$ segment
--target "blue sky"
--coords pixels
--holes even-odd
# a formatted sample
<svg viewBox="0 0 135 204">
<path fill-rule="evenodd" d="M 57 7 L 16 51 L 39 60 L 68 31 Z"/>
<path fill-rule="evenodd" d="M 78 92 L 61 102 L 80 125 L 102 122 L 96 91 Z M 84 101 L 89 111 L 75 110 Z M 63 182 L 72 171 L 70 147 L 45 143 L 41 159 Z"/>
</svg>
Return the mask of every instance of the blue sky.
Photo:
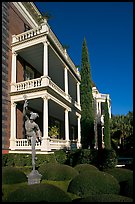
<svg viewBox="0 0 135 204">
<path fill-rule="evenodd" d="M 52 17 L 48 22 L 51 28 L 61 43 L 69 46 L 68 53 L 75 65 L 81 65 L 82 44 L 85 36 L 86 39 L 89 55 L 91 70 L 92 79 L 95 83 L 99 91 L 104 94 L 110 94 L 112 110 L 112 114 L 116 115 L 117 114 L 121 115 L 122 114 L 126 115 L 129 111 L 133 111 L 133 2 L 34 2 L 38 8 L 40 12 L 46 12 L 50 13 Z"/>
</svg>

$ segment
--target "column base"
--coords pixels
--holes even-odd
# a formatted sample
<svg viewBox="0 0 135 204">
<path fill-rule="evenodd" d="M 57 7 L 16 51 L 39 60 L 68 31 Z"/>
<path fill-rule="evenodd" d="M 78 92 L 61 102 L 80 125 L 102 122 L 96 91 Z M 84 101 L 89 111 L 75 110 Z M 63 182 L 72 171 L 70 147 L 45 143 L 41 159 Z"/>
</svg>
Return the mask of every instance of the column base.
<svg viewBox="0 0 135 204">
<path fill-rule="evenodd" d="M 9 149 L 14 150 L 15 150 L 16 144 L 15 140 L 14 139 L 10 139 L 10 145 Z"/>
<path fill-rule="evenodd" d="M 50 143 L 49 142 L 50 138 L 49 137 L 47 138 L 42 138 L 41 149 L 41 151 L 51 151 Z"/>
</svg>

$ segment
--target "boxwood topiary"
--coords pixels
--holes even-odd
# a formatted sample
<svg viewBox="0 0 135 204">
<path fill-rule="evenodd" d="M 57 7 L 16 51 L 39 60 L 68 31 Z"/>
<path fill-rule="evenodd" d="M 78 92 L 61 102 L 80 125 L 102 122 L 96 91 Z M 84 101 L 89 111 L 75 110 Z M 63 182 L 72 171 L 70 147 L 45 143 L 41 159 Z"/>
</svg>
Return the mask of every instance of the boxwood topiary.
<svg viewBox="0 0 135 204">
<path fill-rule="evenodd" d="M 14 184 L 18 183 L 25 182 L 27 181 L 27 177 L 26 177 L 25 173 L 18 169 L 14 167 L 2 167 L 2 184 Z"/>
<path fill-rule="evenodd" d="M 99 172 L 99 170 L 96 166 L 89 164 L 79 164 L 74 167 L 79 173 L 81 173 L 85 171 L 89 171 L 93 170 L 94 171 L 98 170 Z"/>
<path fill-rule="evenodd" d="M 133 202 L 133 200 L 134 199 L 123 196 L 115 194 L 101 194 L 99 195 L 92 195 L 87 197 L 80 200 L 80 202 Z"/>
<path fill-rule="evenodd" d="M 110 174 L 99 171 L 86 171 L 82 173 L 81 173 L 71 180 L 68 187 L 67 191 L 71 193 L 73 193 L 81 197 L 85 197 L 90 195 L 101 194 L 108 194 L 110 193 L 115 194 L 119 194 L 120 190 L 120 186 L 117 180 L 111 175 Z"/>
<path fill-rule="evenodd" d="M 114 176 L 118 181 L 120 185 L 120 194 L 123 195 L 130 197 L 133 197 L 133 171 L 128 169 L 120 168 L 115 168 L 111 169 L 107 169 L 105 172 L 106 172 Z"/>
<path fill-rule="evenodd" d="M 6 202 L 71 202 L 71 199 L 68 194 L 61 189 L 51 184 L 45 184 L 39 183 L 41 184 L 35 184 L 21 187 L 13 192 L 9 194 L 8 198 L 7 198 Z"/>
<path fill-rule="evenodd" d="M 116 168 L 108 169 L 107 169 L 104 171 L 112 175 L 120 182 L 126 181 L 130 179 L 133 179 L 133 171 L 128 169 L 120 168 L 114 167 Z"/>
<path fill-rule="evenodd" d="M 41 175 L 42 173 L 42 179 L 53 180 L 62 181 L 63 180 L 69 180 L 73 178 L 77 175 L 79 174 L 77 170 L 76 170 L 72 167 L 64 164 L 54 163 L 49 163 L 45 164 L 45 163 L 41 165 L 38 170 Z"/>
</svg>

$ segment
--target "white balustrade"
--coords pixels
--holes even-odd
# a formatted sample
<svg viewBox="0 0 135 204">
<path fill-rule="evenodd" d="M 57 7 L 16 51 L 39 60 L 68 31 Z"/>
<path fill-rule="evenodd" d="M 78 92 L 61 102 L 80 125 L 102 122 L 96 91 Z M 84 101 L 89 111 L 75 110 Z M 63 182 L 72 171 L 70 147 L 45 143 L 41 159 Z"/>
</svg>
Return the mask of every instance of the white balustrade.
<svg viewBox="0 0 135 204">
<path fill-rule="evenodd" d="M 12 38 L 12 43 L 20 42 L 28 39 L 38 35 L 41 33 L 41 28 L 42 28 L 40 25 L 39 27 L 29 30 L 18 35 L 13 35 Z"/>
</svg>

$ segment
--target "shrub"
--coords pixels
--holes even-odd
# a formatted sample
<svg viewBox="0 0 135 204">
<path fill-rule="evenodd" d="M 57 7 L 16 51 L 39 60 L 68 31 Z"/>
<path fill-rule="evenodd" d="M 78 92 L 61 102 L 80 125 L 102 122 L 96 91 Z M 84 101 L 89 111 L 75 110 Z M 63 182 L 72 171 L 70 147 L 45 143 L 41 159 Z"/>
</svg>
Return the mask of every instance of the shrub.
<svg viewBox="0 0 135 204">
<path fill-rule="evenodd" d="M 71 199 L 68 194 L 61 189 L 51 184 L 43 184 L 39 183 L 41 184 L 35 184 L 27 186 L 21 187 L 13 192 L 9 194 L 8 198 L 7 198 L 6 202 L 44 202 L 71 202 Z"/>
<path fill-rule="evenodd" d="M 100 170 L 102 170 L 110 168 L 114 168 L 117 164 L 118 161 L 116 151 L 113 149 L 108 149 L 104 148 L 104 149 L 99 150 L 98 155 L 98 166 Z"/>
<path fill-rule="evenodd" d="M 82 173 L 81 173 L 74 178 L 73 178 L 69 184 L 68 189 L 67 191 L 72 193 L 76 194 L 81 197 L 85 197 L 90 195 L 101 194 L 108 194 L 110 193 L 115 194 L 119 194 L 120 190 L 120 186 L 117 180 L 111 175 L 110 174 L 99 171 L 86 171 Z"/>
<path fill-rule="evenodd" d="M 54 153 L 55 160 L 59 163 L 61 164 L 65 164 L 67 159 L 67 156 L 65 151 L 63 150 L 56 150 Z"/>
<path fill-rule="evenodd" d="M 27 177 L 26 177 L 25 173 L 24 173 L 20 170 L 14 167 L 3 167 L 2 170 L 2 184 L 13 184 L 18 183 L 25 182 L 27 181 Z"/>
<path fill-rule="evenodd" d="M 95 149 L 78 149 L 76 150 L 70 151 L 68 154 L 67 160 L 67 164 L 71 166 L 74 166 L 78 164 L 86 164 L 84 163 L 96 165 L 97 163 L 97 159 L 98 151 Z"/>
<path fill-rule="evenodd" d="M 88 164 L 79 164 L 74 167 L 79 173 L 81 173 L 85 171 L 89 171 L 93 170 L 96 171 L 94 170 L 99 170 L 96 166 Z"/>
<path fill-rule="evenodd" d="M 42 174 L 42 179 L 53 180 L 61 181 L 64 180 L 69 180 L 73 178 L 77 175 L 78 175 L 78 171 L 73 168 L 67 165 L 56 163 L 57 164 L 51 163 L 46 163 L 48 164 L 44 164 L 39 167 L 39 173 Z"/>
<path fill-rule="evenodd" d="M 80 202 L 133 202 L 133 199 L 123 196 L 115 194 L 101 194 L 99 195 L 95 195 L 97 196 L 93 195 L 89 196 L 80 200 Z"/>
<path fill-rule="evenodd" d="M 32 166 L 32 154 L 27 154 L 11 153 L 13 154 L 9 153 L 11 154 L 2 155 L 2 161 L 3 161 L 2 165 L 5 166 L 18 166 L 16 167 L 21 166 L 19 167 L 28 166 Z M 36 162 L 36 168 L 38 168 L 43 162 L 47 163 L 52 162 L 50 163 L 55 162 L 55 163 L 57 162 L 55 158 L 54 154 L 48 154 L 44 155 L 40 154 L 36 154 L 37 159 Z"/>
<path fill-rule="evenodd" d="M 120 182 L 126 181 L 130 179 L 133 179 L 133 171 L 129 170 L 130 169 L 118 168 L 116 167 L 112 169 L 107 169 L 104 171 L 112 175 Z"/>
<path fill-rule="evenodd" d="M 49 163 L 56 163 L 56 162 L 55 158 L 54 153 L 50 153 L 52 154 L 37 154 L 36 156 L 37 158 L 36 163 L 36 167 L 39 168 L 41 164 L 42 166 L 43 162 L 44 164 Z"/>
<path fill-rule="evenodd" d="M 116 168 L 112 169 L 107 169 L 106 172 L 114 176 L 118 181 L 120 185 L 120 190 L 121 188 L 120 194 L 123 195 L 131 197 L 133 197 L 133 171 L 132 171 L 128 169 L 120 168 Z"/>
</svg>

